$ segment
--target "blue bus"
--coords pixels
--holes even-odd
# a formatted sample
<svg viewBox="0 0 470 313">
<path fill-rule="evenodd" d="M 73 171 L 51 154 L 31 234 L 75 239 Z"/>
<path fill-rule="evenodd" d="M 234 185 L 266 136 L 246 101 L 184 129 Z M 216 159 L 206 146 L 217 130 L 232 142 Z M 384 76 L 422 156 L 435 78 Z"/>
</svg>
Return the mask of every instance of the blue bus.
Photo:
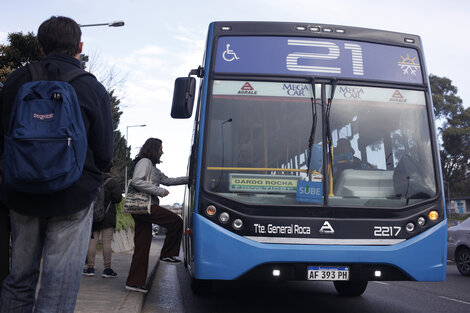
<svg viewBox="0 0 470 313">
<path fill-rule="evenodd" d="M 196 101 L 191 152 L 188 167 L 190 181 L 186 189 L 183 209 L 184 229 L 184 263 L 189 271 L 193 292 L 206 293 L 214 280 L 331 281 L 341 296 L 359 296 L 364 292 L 369 281 L 443 281 L 446 273 L 446 236 L 447 224 L 442 179 L 429 84 L 420 37 L 415 35 L 354 27 L 318 24 L 277 22 L 212 22 L 209 27 L 203 65 L 176 80 L 171 114 L 173 118 L 191 118 Z M 196 79 L 200 79 L 196 98 Z"/>
</svg>

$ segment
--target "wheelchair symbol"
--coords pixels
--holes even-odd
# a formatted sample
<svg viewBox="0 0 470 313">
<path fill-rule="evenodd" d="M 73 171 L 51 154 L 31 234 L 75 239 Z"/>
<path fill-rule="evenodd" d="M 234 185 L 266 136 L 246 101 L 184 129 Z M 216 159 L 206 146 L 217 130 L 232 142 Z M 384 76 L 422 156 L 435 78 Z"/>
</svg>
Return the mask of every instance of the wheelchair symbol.
<svg viewBox="0 0 470 313">
<path fill-rule="evenodd" d="M 230 44 L 226 44 L 226 49 L 223 53 L 223 59 L 226 61 L 230 62 L 234 60 L 238 60 L 239 58 L 234 51 L 230 49 Z"/>
</svg>

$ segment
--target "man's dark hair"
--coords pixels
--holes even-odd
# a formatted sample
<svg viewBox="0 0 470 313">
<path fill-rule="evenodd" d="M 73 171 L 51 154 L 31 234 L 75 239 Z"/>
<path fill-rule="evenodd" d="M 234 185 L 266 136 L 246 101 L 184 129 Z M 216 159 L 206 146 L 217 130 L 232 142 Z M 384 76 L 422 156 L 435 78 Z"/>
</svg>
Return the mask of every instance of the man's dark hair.
<svg viewBox="0 0 470 313">
<path fill-rule="evenodd" d="M 79 25 L 71 18 L 60 16 L 53 16 L 41 24 L 38 30 L 38 40 L 46 56 L 47 54 L 54 53 L 61 53 L 73 56 L 77 55 L 81 38 L 81 30 Z"/>
<path fill-rule="evenodd" d="M 160 139 L 156 138 L 148 138 L 144 144 L 141 148 L 139 153 L 136 158 L 136 162 L 142 158 L 146 158 L 150 159 L 153 164 L 156 164 L 161 163 L 159 153 L 162 142 Z"/>
</svg>

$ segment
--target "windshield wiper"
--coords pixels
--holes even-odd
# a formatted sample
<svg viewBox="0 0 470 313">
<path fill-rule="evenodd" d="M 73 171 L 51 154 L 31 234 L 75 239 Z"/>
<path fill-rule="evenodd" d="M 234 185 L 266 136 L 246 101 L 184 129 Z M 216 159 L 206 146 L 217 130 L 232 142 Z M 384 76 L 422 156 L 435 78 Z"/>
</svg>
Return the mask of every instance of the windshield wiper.
<svg viewBox="0 0 470 313">
<path fill-rule="evenodd" d="M 331 92 L 329 101 L 327 101 L 326 113 L 325 116 L 327 142 L 328 150 L 327 149 L 328 159 L 329 163 L 328 164 L 330 176 L 329 177 L 329 196 L 333 196 L 333 145 L 331 132 L 330 121 L 330 112 L 335 92 L 337 82 L 335 78 L 332 82 L 331 88 Z"/>
<path fill-rule="evenodd" d="M 310 172 L 311 170 L 310 168 L 311 164 L 311 160 L 313 152 L 313 146 L 316 128 L 317 121 L 316 102 L 315 80 L 315 79 L 316 78 L 312 77 L 310 79 L 310 83 L 312 87 L 312 91 L 313 97 L 311 98 L 312 112 L 312 126 L 308 142 L 308 147 L 307 168 L 307 178 L 310 182 L 311 178 Z"/>
<path fill-rule="evenodd" d="M 223 174 L 223 169 L 225 166 L 225 160 L 224 141 L 225 143 L 224 136 L 224 126 L 226 123 L 230 123 L 234 120 L 232 118 L 228 118 L 228 119 L 222 122 L 221 123 L 221 135 L 222 141 L 221 139 L 222 149 L 222 166 L 221 164 L 222 169 L 220 171 L 219 177 L 217 183 L 217 185 L 213 184 L 213 190 L 218 188 L 221 182 Z"/>
</svg>

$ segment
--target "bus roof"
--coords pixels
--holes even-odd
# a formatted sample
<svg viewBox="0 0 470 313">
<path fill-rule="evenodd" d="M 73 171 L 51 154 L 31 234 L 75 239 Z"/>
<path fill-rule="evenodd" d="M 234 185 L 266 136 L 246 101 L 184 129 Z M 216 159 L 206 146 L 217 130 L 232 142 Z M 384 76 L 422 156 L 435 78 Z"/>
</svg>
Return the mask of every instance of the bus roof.
<svg viewBox="0 0 470 313">
<path fill-rule="evenodd" d="M 307 23 L 283 22 L 267 22 L 245 21 L 219 21 L 211 23 L 214 37 L 221 36 L 238 36 L 242 35 L 261 36 L 269 36 L 273 35 L 284 36 L 295 36 L 325 38 L 338 38 L 358 41 L 379 43 L 411 47 L 417 49 L 421 50 L 421 40 L 419 36 L 410 34 L 381 30 L 349 26 L 345 26 L 329 24 Z"/>
</svg>

